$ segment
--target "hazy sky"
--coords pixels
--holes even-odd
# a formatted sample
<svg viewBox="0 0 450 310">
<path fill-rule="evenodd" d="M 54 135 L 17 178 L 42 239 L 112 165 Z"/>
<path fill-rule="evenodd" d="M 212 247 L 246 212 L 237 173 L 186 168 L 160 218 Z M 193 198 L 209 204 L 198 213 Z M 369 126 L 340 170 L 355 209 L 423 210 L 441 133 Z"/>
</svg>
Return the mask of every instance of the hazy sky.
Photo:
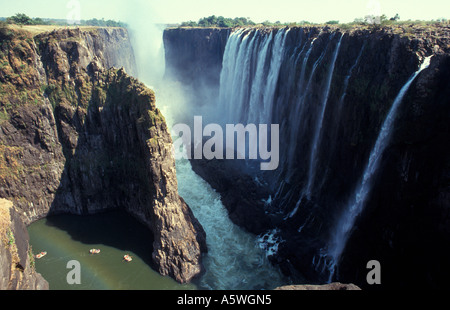
<svg viewBox="0 0 450 310">
<path fill-rule="evenodd" d="M 70 0 L 0 0 L 0 16 L 6 17 L 21 12 L 33 17 L 66 18 L 71 10 L 73 2 L 79 2 L 81 11 L 81 19 L 101 18 L 125 21 L 132 19 L 143 19 L 150 20 L 160 23 L 173 23 L 191 20 L 197 21 L 199 18 L 212 15 L 230 17 L 248 17 L 257 23 L 265 20 L 287 22 L 297 22 L 303 20 L 314 22 L 325 22 L 331 20 L 338 20 L 342 22 L 352 21 L 356 18 L 368 15 L 386 14 L 389 18 L 398 13 L 402 20 L 415 19 L 428 20 L 442 18 L 450 19 L 450 0 L 345 0 L 339 1 L 323 0 L 207 0 Z"/>
</svg>

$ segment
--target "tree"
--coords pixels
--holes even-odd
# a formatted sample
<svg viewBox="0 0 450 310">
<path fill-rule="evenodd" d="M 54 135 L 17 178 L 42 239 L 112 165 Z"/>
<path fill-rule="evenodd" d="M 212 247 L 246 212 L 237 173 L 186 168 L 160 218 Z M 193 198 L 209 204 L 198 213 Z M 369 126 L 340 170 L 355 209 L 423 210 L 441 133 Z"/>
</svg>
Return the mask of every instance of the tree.
<svg viewBox="0 0 450 310">
<path fill-rule="evenodd" d="M 44 19 L 37 17 L 39 18 L 34 18 L 32 22 L 35 25 L 48 25 L 49 23 L 43 20 Z"/>
<path fill-rule="evenodd" d="M 20 13 L 15 14 L 17 15 L 7 18 L 7 22 L 11 24 L 27 25 L 31 25 L 33 24 L 33 20 L 28 16 L 26 14 Z"/>
<path fill-rule="evenodd" d="M 398 13 L 393 17 L 389 19 L 392 21 L 398 21 L 400 18 L 399 14 Z"/>
<path fill-rule="evenodd" d="M 183 22 L 181 25 L 181 27 L 197 27 L 198 25 L 198 23 L 193 21 L 189 21 L 187 22 Z"/>
<path fill-rule="evenodd" d="M 192 21 L 184 22 L 181 23 L 181 27 L 220 27 L 225 28 L 243 26 L 252 25 L 256 24 L 248 18 L 242 17 L 237 17 L 233 19 L 229 18 L 226 18 L 222 16 L 217 17 L 214 15 L 208 17 L 202 18 L 196 23 Z"/>
</svg>

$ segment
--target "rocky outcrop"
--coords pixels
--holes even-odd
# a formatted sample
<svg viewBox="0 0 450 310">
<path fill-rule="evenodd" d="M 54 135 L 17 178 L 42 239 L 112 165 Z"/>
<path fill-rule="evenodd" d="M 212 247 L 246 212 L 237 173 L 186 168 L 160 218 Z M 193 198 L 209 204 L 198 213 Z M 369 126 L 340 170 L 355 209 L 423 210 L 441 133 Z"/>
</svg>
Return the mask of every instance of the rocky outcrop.
<svg viewBox="0 0 450 310">
<path fill-rule="evenodd" d="M 9 36 L 1 38 L 0 57 L 1 61 L 0 78 L 1 91 L 0 96 L 0 149 L 0 197 L 7 198 L 12 201 L 26 224 L 46 214 L 49 210 L 60 182 L 60 178 L 64 168 L 65 160 L 59 140 L 56 120 L 49 99 L 44 95 L 47 79 L 37 47 L 31 35 L 25 32 L 10 32 Z"/>
<path fill-rule="evenodd" d="M 248 174 L 242 173 L 246 168 L 244 163 L 237 164 L 233 161 L 216 159 L 209 160 L 203 159 L 192 159 L 191 163 L 193 171 L 205 180 L 220 194 L 222 203 L 226 206 L 230 220 L 237 225 L 256 235 L 263 234 L 269 230 L 275 228 L 274 218 L 266 215 L 265 208 L 266 205 L 265 200 L 271 193 L 268 187 L 256 182 L 254 178 Z"/>
<path fill-rule="evenodd" d="M 190 281 L 202 272 L 201 255 L 206 251 L 205 234 L 202 227 L 178 193 L 174 159 L 172 155 L 172 142 L 164 117 L 158 109 L 154 92 L 127 73 L 136 71 L 130 43 L 125 29 L 95 29 L 88 31 L 77 29 L 66 29 L 31 37 L 25 33 L 18 33 L 6 40 L 2 46 L 4 53 L 4 66 L 0 76 L 2 87 L 7 87 L 17 93 L 19 98 L 15 101 L 6 95 L 2 99 L 3 118 L 1 124 L 0 145 L 5 151 L 0 158 L 0 196 L 13 200 L 26 224 L 50 214 L 69 213 L 82 215 L 97 213 L 113 209 L 124 209 L 146 224 L 153 235 L 154 244 L 149 246 L 155 266 L 161 274 L 170 276 L 182 283 Z M 18 66 L 28 74 L 12 78 L 8 70 L 15 71 Z M 120 69 L 114 68 L 115 64 L 125 68 Z"/>
<path fill-rule="evenodd" d="M 13 203 L 5 199 L 0 199 L 0 266 L 0 290 L 44 290 L 50 288 L 46 280 L 38 273 L 34 270 L 34 257 L 29 244 L 29 238 L 27 230 L 20 216 L 14 208 Z"/>
<path fill-rule="evenodd" d="M 334 282 L 336 283 L 332 283 L 323 285 L 291 285 L 279 287 L 275 288 L 275 290 L 298 290 L 302 291 L 307 290 L 328 290 L 326 291 L 335 290 L 341 291 L 346 290 L 361 290 L 359 287 L 353 284 L 343 284 L 338 282 Z"/>
</svg>

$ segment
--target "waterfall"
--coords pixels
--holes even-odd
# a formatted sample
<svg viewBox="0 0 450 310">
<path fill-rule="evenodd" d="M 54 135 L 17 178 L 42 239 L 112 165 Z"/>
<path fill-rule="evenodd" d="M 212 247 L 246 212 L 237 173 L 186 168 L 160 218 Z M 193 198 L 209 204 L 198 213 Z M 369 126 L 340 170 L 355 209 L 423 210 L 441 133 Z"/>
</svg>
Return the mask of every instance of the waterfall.
<svg viewBox="0 0 450 310">
<path fill-rule="evenodd" d="M 339 106 L 341 107 L 343 103 L 346 96 L 346 93 L 350 79 L 355 68 L 358 64 L 363 52 L 365 48 L 365 43 L 364 43 L 357 57 L 355 62 L 350 69 L 346 77 L 344 82 L 343 93 L 341 97 L 339 102 Z"/>
<path fill-rule="evenodd" d="M 208 252 L 203 258 L 203 263 L 205 267 L 205 273 L 195 282 L 200 289 L 231 290 L 271 289 L 283 285 L 286 281 L 280 270 L 273 266 L 267 258 L 267 254 L 261 247 L 261 241 L 254 235 L 247 232 L 236 225 L 230 220 L 228 212 L 222 202 L 219 194 L 204 180 L 193 171 L 190 161 L 184 158 L 176 159 L 177 182 L 179 194 L 186 202 L 205 230 Z M 167 81 L 158 93 L 159 107 L 165 116 L 168 126 L 172 127 L 176 120 L 173 113 L 177 107 L 185 103 L 183 93 L 175 96 L 176 86 Z M 184 147 L 182 152 L 187 152 Z M 179 137 L 173 137 L 174 141 Z"/>
<path fill-rule="evenodd" d="M 279 168 L 274 171 L 261 171 L 249 161 L 224 164 L 243 177 L 238 184 L 230 184 L 245 190 L 248 181 L 256 190 L 249 193 L 248 201 L 241 191 L 224 193 L 230 206 L 242 199 L 261 209 L 261 216 L 269 221 L 258 226 L 260 246 L 278 262 L 309 277 L 313 281 L 338 275 L 337 264 L 343 257 L 348 237 L 374 192 L 374 184 L 384 166 L 383 153 L 388 153 L 394 131 L 398 126 L 396 119 L 406 101 L 405 95 L 410 93 L 420 74 L 429 64 L 430 59 L 420 60 L 421 68 L 413 68 L 392 88 L 391 82 L 395 81 L 397 73 L 410 63 L 415 46 L 403 51 L 404 43 L 385 33 L 378 33 L 374 38 L 370 31 L 348 32 L 327 27 L 260 28 L 238 28 L 227 32 L 228 39 L 225 46 L 212 40 L 204 41 L 214 47 L 204 55 L 213 53 L 215 64 L 221 64 L 220 85 L 213 84 L 219 95 L 213 105 L 205 101 L 197 105 L 212 107 L 213 116 L 219 124 L 279 124 Z M 391 98 L 383 103 L 387 107 L 375 129 L 366 120 L 376 112 L 380 98 Z M 212 164 L 204 178 L 218 181 Z M 239 221 L 253 221 L 252 215 L 244 211 L 239 214 Z M 363 162 L 353 162 L 351 154 L 362 156 Z M 194 183 L 190 179 L 182 189 L 188 191 Z M 399 49 L 394 53 L 382 55 L 389 48 Z M 364 134 L 366 129 L 373 133 L 369 141 Z M 245 140 L 246 151 L 252 141 Z M 185 66 L 196 73 L 195 66 Z M 185 64 L 180 64 L 180 72 L 184 71 Z M 183 162 L 178 162 L 179 168 L 181 172 Z M 192 100 L 193 110 L 198 103 Z M 383 44 L 378 43 L 377 39 L 384 39 Z M 190 204 L 195 205 L 194 198 Z"/>
<path fill-rule="evenodd" d="M 225 108 L 226 121 L 230 122 L 239 118 L 240 116 L 238 112 L 240 108 L 242 108 L 246 99 L 244 94 L 249 91 L 246 89 L 247 83 L 243 83 L 242 81 L 248 80 L 247 71 L 242 70 L 241 67 L 246 60 L 248 62 L 250 48 L 249 50 L 247 47 L 249 43 L 249 32 L 245 32 L 243 28 L 237 31 L 232 33 L 226 46 L 225 53 L 229 57 L 224 57 L 222 73 L 220 79 L 221 87 L 219 97 L 220 108 L 221 107 Z M 252 43 L 256 36 L 253 36 Z"/>
<path fill-rule="evenodd" d="M 309 58 L 309 53 L 304 60 L 301 74 L 299 87 L 300 95 L 299 99 L 296 105 L 296 109 L 293 115 L 294 119 L 291 123 L 291 135 L 289 156 L 289 160 L 288 164 L 289 168 L 289 172 L 288 179 L 291 177 L 294 170 L 295 158 L 297 152 L 298 134 L 301 130 L 298 125 L 302 123 L 297 120 L 303 120 L 305 116 L 304 113 L 305 109 L 305 105 L 308 103 L 307 99 L 310 94 L 311 86 L 315 72 L 321 63 L 328 49 L 328 45 L 334 37 L 335 33 L 332 33 L 329 40 L 326 48 L 325 48 L 315 62 L 312 69 L 307 82 L 304 86 L 304 78 L 306 65 Z M 311 44 L 311 51 L 314 40 Z M 297 123 L 297 126 L 293 125 Z"/>
<path fill-rule="evenodd" d="M 261 102 L 264 102 L 264 98 L 262 96 L 262 90 L 264 89 L 265 65 L 270 44 L 272 40 L 273 32 L 271 32 L 268 38 L 264 40 L 258 56 L 256 60 L 256 72 L 254 77 L 251 82 L 251 92 L 249 100 L 249 105 L 247 122 L 251 123 L 252 121 L 256 121 L 259 119 L 260 111 L 259 112 Z M 247 72 L 248 72 L 252 69 L 248 66 L 245 66 L 240 69 Z M 256 38 L 257 34 L 256 32 L 255 36 Z"/>
<path fill-rule="evenodd" d="M 329 69 L 327 78 L 326 83 L 326 87 L 324 88 L 323 99 L 321 104 L 321 108 L 314 134 L 313 139 L 309 161 L 308 182 L 306 188 L 306 196 L 309 200 L 315 177 L 316 166 L 317 160 L 317 154 L 318 146 L 320 142 L 320 137 L 322 129 L 323 121 L 324 116 L 327 104 L 335 65 L 337 57 L 339 53 L 340 48 L 342 39 L 344 35 L 343 33 L 340 38 L 333 56 L 330 68 Z"/>
<path fill-rule="evenodd" d="M 329 281 L 331 281 L 335 271 L 338 262 L 347 242 L 350 232 L 354 225 L 356 219 L 363 209 L 368 195 L 372 186 L 372 178 L 378 167 L 384 151 L 388 144 L 392 133 L 392 129 L 396 116 L 398 108 L 409 88 L 420 72 L 429 67 L 431 56 L 425 58 L 419 69 L 412 75 L 401 89 L 396 97 L 388 114 L 382 126 L 378 137 L 369 157 L 367 165 L 364 171 L 362 179 L 346 207 L 342 215 L 338 220 L 335 227 L 328 246 L 328 250 L 326 254 L 328 261 L 323 264 L 328 264 L 328 268 L 330 273 L 329 277 Z"/>
<path fill-rule="evenodd" d="M 220 77 L 219 107 L 225 108 L 224 114 L 228 123 L 244 122 L 258 124 L 267 124 L 271 122 L 272 109 L 276 87 L 282 62 L 284 57 L 285 41 L 289 29 L 283 29 L 264 34 L 258 30 L 240 29 L 230 34 L 224 53 L 221 76 Z"/>
<path fill-rule="evenodd" d="M 262 123 L 264 122 L 271 123 L 273 105 L 276 86 L 277 84 L 281 66 L 283 59 L 285 47 L 285 40 L 286 36 L 290 29 L 283 29 L 277 33 L 274 40 L 269 72 L 266 79 L 267 80 L 263 96 L 263 106 L 261 110 L 259 121 Z"/>
<path fill-rule="evenodd" d="M 300 114 L 301 108 L 303 102 L 301 100 L 297 100 L 294 112 L 290 114 L 289 121 L 290 130 L 289 131 L 290 135 L 290 139 L 289 144 L 291 147 L 289 151 L 288 162 L 289 167 L 289 171 L 294 171 L 292 166 L 294 161 L 296 148 L 296 141 L 298 138 L 297 134 L 298 126 L 294 126 L 297 122 L 298 115 Z M 314 45 L 314 43 L 317 38 L 315 38 L 311 41 L 310 46 L 303 59 L 301 70 L 300 77 L 297 89 L 299 90 L 303 89 L 304 79 L 306 67 L 308 61 Z"/>
</svg>

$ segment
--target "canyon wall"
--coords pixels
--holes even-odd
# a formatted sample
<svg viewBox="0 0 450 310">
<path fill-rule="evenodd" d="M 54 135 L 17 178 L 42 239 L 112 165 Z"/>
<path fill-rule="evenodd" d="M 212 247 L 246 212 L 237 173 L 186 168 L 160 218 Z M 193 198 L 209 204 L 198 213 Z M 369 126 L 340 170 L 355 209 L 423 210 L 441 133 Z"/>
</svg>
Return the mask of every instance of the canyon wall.
<svg viewBox="0 0 450 310">
<path fill-rule="evenodd" d="M 0 199 L 0 256 L 0 290 L 44 290 L 49 288 L 49 284 L 40 274 L 35 271 L 35 263 L 31 248 L 29 245 L 29 238 L 27 230 L 20 216 L 16 211 L 12 202 L 5 199 Z"/>
<path fill-rule="evenodd" d="M 184 284 L 202 272 L 201 256 L 206 250 L 205 233 L 187 205 L 178 194 L 174 159 L 172 155 L 172 142 L 164 117 L 156 106 L 155 93 L 131 75 L 137 72 L 132 47 L 125 29 L 117 28 L 107 29 L 97 28 L 86 30 L 75 28 L 59 30 L 34 36 L 24 31 L 6 31 L 2 33 L 0 82 L 2 89 L 1 97 L 0 164 L 0 196 L 14 202 L 15 208 L 26 224 L 43 217 L 58 213 L 91 214 L 119 208 L 125 210 L 147 225 L 155 240 L 149 247 L 156 268 L 161 274 L 170 276 Z"/>
<path fill-rule="evenodd" d="M 175 28 L 164 32 L 163 37 L 166 65 L 164 77 L 165 81 L 176 82 L 178 87 L 183 90 L 184 100 L 193 103 L 187 107 L 194 106 L 198 108 L 204 105 L 209 106 L 207 103 L 216 99 L 219 94 L 220 73 L 222 68 L 222 59 L 230 29 L 208 28 Z M 185 115 L 184 123 L 188 123 L 192 121 L 191 115 Z"/>
<path fill-rule="evenodd" d="M 336 280 L 366 287 L 367 262 L 374 259 L 380 261 L 383 271 L 382 287 L 412 287 L 417 280 L 429 287 L 448 286 L 446 278 L 450 273 L 445 266 L 450 257 L 448 228 L 450 152 L 448 145 L 450 134 L 448 123 L 449 111 L 449 29 L 444 26 L 405 26 L 381 28 L 356 27 L 346 30 L 336 27 L 236 29 L 222 29 L 229 36 L 224 53 L 213 36 L 220 37 L 219 30 L 210 31 L 210 37 L 192 35 L 196 30 L 203 34 L 209 30 L 191 29 L 188 37 L 185 29 L 168 29 L 165 34 L 166 66 L 172 75 L 189 76 L 188 85 L 196 84 L 192 80 L 203 76 L 196 76 L 198 59 L 215 59 L 214 68 L 222 66 L 221 75 L 210 80 L 218 81 L 219 96 L 215 100 L 198 103 L 198 112 L 202 105 L 211 105 L 227 123 L 272 123 L 280 125 L 280 166 L 274 171 L 264 173 L 241 161 L 213 160 L 191 160 L 194 170 L 219 191 L 233 221 L 252 232 L 261 235 L 262 243 L 270 253 L 272 261 L 295 279 L 307 278 L 311 282 L 321 283 Z M 352 218 L 352 225 L 339 241 L 334 240 L 345 218 Z M 353 197 L 362 198 L 358 188 L 365 183 L 362 210 L 355 212 Z M 393 113 L 386 140 L 380 139 L 383 127 Z M 192 55 L 181 63 L 176 60 L 179 46 L 184 46 L 183 55 Z M 419 66 L 431 55 L 431 65 L 419 73 Z M 337 256 L 332 256 L 336 241 L 345 249 Z M 376 166 L 370 174 L 365 173 L 373 160 L 376 153 Z M 382 148 L 376 149 L 380 140 L 384 141 Z M 396 98 L 399 104 L 392 112 Z M 399 96 L 405 90 L 404 98 Z"/>
</svg>

